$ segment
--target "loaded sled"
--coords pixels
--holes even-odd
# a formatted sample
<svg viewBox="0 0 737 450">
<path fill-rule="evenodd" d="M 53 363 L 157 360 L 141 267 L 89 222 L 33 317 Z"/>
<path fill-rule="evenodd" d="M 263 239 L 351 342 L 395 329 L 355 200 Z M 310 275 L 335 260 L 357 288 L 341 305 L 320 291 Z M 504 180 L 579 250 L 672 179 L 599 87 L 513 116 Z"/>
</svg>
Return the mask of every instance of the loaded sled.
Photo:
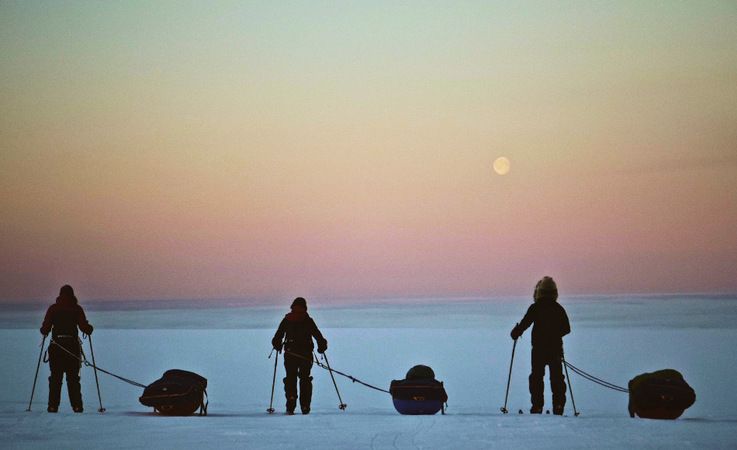
<svg viewBox="0 0 737 450">
<path fill-rule="evenodd" d="M 443 405 L 447 402 L 448 397 L 442 382 L 436 380 L 434 372 L 430 367 L 422 365 L 418 365 L 411 368 L 408 372 L 404 380 L 393 380 L 390 386 L 390 390 L 395 408 L 400 414 L 413 415 L 432 415 L 444 409 Z"/>
<path fill-rule="evenodd" d="M 628 406 L 630 417 L 636 417 L 655 419 L 677 419 L 689 407 L 696 401 L 695 392 L 684 379 L 681 373 L 671 368 L 639 375 L 629 381 L 629 402 Z"/>
<path fill-rule="evenodd" d="M 195 373 L 177 369 L 173 369 L 165 372 L 162 377 L 147 386 L 139 400 L 143 405 L 151 407 L 162 415 L 181 416 L 193 415 L 199 408 L 199 415 L 207 415 L 207 379 Z"/>
</svg>

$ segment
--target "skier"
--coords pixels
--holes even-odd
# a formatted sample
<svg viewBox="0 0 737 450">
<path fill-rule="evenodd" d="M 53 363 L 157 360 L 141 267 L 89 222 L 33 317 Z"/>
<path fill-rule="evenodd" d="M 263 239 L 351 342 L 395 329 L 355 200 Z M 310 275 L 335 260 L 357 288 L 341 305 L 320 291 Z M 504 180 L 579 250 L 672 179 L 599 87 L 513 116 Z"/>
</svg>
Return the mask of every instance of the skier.
<svg viewBox="0 0 737 450">
<path fill-rule="evenodd" d="M 87 320 L 83 309 L 79 304 L 72 287 L 68 285 L 63 285 L 55 303 L 48 308 L 40 331 L 45 337 L 52 331 L 52 339 L 48 351 L 50 369 L 49 386 L 49 395 L 47 411 L 51 413 L 57 413 L 60 401 L 62 380 L 65 373 L 66 375 L 68 393 L 70 402 L 75 413 L 83 413 L 83 407 L 80 383 L 81 353 L 81 345 L 78 335 L 78 329 L 90 336 L 94 329 Z"/>
<path fill-rule="evenodd" d="M 313 336 L 317 342 L 317 351 L 322 354 L 327 350 L 328 344 L 312 318 L 308 315 L 306 300 L 298 296 L 291 305 L 291 312 L 285 315 L 278 328 L 272 340 L 272 346 L 278 351 L 282 351 L 282 343 L 285 351 L 284 362 L 287 376 L 283 379 L 285 392 L 287 414 L 293 415 L 298 397 L 297 386 L 297 378 L 299 378 L 299 400 L 302 414 L 309 414 L 312 394 L 312 379 L 310 372 L 313 364 L 312 353 L 314 346 L 312 340 Z"/>
<path fill-rule="evenodd" d="M 510 334 L 512 339 L 516 341 L 530 325 L 534 324 L 532 331 L 532 371 L 529 377 L 529 387 L 532 405 L 530 411 L 533 415 L 542 413 L 544 402 L 544 383 L 543 379 L 546 365 L 548 366 L 551 388 L 554 414 L 559 415 L 563 414 L 566 401 L 566 387 L 562 370 L 563 342 L 562 337 L 570 333 L 570 325 L 565 309 L 557 302 L 558 294 L 556 283 L 551 277 L 545 276 L 536 285 L 534 295 L 534 302 L 528 309 L 521 322 L 514 327 Z"/>
</svg>

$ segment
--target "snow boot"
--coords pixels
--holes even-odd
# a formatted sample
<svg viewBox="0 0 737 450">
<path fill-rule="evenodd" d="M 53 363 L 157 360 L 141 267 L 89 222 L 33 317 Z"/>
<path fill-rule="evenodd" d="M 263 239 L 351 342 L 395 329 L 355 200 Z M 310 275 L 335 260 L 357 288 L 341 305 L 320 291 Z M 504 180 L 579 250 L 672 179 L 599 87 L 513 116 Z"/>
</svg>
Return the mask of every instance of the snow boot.
<svg viewBox="0 0 737 450">
<path fill-rule="evenodd" d="M 296 395 L 291 395 L 287 397 L 286 408 L 288 414 L 294 414 L 294 411 L 296 407 L 297 400 Z"/>
<path fill-rule="evenodd" d="M 530 413 L 533 414 L 542 414 L 543 408 L 542 406 L 535 406 L 533 405 L 530 410 Z"/>
<path fill-rule="evenodd" d="M 564 411 L 564 406 L 562 405 L 554 405 L 553 410 L 553 414 L 556 415 L 563 415 Z"/>
<path fill-rule="evenodd" d="M 58 407 L 52 406 L 48 406 L 47 408 L 47 412 L 52 413 L 57 413 L 58 411 Z"/>
</svg>

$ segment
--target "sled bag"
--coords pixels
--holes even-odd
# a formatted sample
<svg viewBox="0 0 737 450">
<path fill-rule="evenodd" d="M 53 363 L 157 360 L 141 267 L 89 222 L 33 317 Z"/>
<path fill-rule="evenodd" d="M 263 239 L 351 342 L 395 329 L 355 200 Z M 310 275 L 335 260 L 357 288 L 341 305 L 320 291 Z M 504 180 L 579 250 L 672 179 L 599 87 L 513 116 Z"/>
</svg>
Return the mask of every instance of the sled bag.
<svg viewBox="0 0 737 450">
<path fill-rule="evenodd" d="M 413 415 L 432 415 L 441 410 L 448 398 L 442 382 L 431 378 L 429 379 L 415 379 L 395 380 L 391 381 L 390 390 L 395 408 L 400 414 Z"/>
<path fill-rule="evenodd" d="M 629 403 L 628 407 L 631 418 L 637 416 L 642 418 L 657 419 L 676 419 L 689 407 L 696 401 L 695 393 L 678 371 L 671 369 L 665 369 L 658 371 L 639 375 L 629 381 Z"/>
<path fill-rule="evenodd" d="M 206 391 L 207 379 L 195 373 L 176 369 L 165 371 L 161 378 L 147 386 L 139 400 L 143 405 L 152 407 L 162 415 L 184 416 L 193 414 L 199 409 L 199 415 L 207 415 Z"/>
</svg>

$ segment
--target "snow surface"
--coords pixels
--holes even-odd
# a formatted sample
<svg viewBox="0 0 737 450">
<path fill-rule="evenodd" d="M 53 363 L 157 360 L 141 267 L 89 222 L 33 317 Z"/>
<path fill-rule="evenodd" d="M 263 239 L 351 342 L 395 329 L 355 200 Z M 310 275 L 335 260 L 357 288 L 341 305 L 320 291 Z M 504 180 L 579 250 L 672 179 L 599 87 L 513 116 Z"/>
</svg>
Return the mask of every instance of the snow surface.
<svg viewBox="0 0 737 450">
<path fill-rule="evenodd" d="M 277 414 L 267 415 L 274 359 L 268 359 L 270 338 L 285 309 L 257 307 L 181 308 L 149 311 L 87 307 L 89 319 L 97 327 L 93 337 L 98 366 L 147 385 L 169 368 L 192 370 L 208 378 L 209 416 L 176 418 L 158 416 L 137 401 L 142 390 L 100 373 L 104 414 L 100 414 L 92 369 L 82 368 L 82 384 L 86 413 L 73 415 L 64 391 L 59 414 L 46 414 L 48 365 L 42 365 L 32 411 L 26 412 L 41 340 L 36 328 L 44 312 L 0 306 L 0 336 L 5 354 L 0 369 L 0 427 L 4 448 L 346 448 L 737 448 L 737 396 L 733 382 L 737 367 L 737 298 L 714 298 L 593 298 L 562 299 L 571 319 L 573 332 L 565 340 L 567 360 L 586 371 L 622 386 L 639 373 L 670 367 L 681 371 L 697 393 L 697 402 L 676 422 L 628 418 L 627 395 L 601 388 L 571 373 L 571 382 L 580 417 L 573 417 L 570 395 L 565 417 L 517 415 L 517 409 L 529 410 L 527 379 L 530 368 L 529 330 L 517 345 L 507 416 L 501 413 L 512 345 L 508 330 L 523 316 L 528 300 L 382 303 L 377 305 L 313 307 L 310 312 L 331 344 L 328 353 L 332 367 L 387 390 L 391 379 L 402 379 L 413 364 L 429 364 L 448 389 L 449 408 L 445 416 L 401 416 L 394 410 L 390 396 L 336 377 L 347 411 L 339 411 L 337 395 L 327 372 L 314 367 L 315 391 L 311 415 L 285 416 L 281 379 L 284 375 L 281 357 L 274 401 Z"/>
</svg>

